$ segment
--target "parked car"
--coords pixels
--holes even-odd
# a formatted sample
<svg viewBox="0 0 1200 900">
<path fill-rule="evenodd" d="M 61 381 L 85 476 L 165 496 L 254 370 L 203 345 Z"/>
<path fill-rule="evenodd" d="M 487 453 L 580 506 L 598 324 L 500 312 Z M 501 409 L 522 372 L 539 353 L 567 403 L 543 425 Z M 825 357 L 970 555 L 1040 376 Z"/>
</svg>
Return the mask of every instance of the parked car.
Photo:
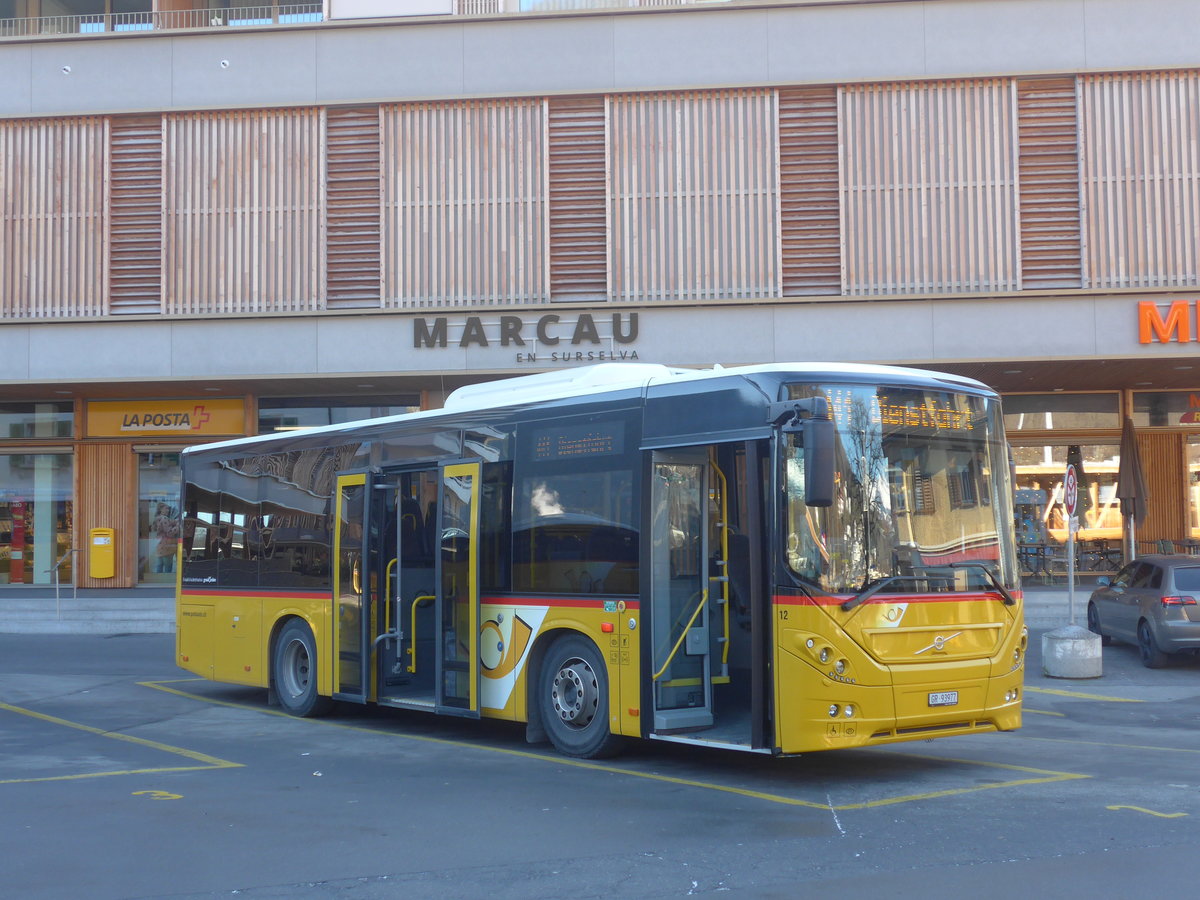
<svg viewBox="0 0 1200 900">
<path fill-rule="evenodd" d="M 1200 557 L 1176 554 L 1172 555 L 1148 555 L 1137 559 L 1120 569 L 1111 582 L 1105 577 L 1100 578 L 1098 588 L 1091 594 L 1087 609 L 1088 630 L 1100 635 L 1104 645 L 1115 639 L 1137 644 L 1144 666 L 1156 668 L 1166 665 L 1172 654 L 1200 649 Z"/>
</svg>

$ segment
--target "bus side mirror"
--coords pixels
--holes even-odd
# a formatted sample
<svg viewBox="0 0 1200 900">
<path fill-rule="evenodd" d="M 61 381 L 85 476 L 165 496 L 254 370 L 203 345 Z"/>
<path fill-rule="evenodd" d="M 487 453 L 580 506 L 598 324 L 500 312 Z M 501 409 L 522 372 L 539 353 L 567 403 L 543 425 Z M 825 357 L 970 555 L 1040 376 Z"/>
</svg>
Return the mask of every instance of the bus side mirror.
<svg viewBox="0 0 1200 900">
<path fill-rule="evenodd" d="M 805 504 L 811 507 L 828 507 L 833 504 L 834 482 L 834 423 L 832 419 L 811 417 L 803 420 L 804 463 L 805 469 Z"/>
</svg>

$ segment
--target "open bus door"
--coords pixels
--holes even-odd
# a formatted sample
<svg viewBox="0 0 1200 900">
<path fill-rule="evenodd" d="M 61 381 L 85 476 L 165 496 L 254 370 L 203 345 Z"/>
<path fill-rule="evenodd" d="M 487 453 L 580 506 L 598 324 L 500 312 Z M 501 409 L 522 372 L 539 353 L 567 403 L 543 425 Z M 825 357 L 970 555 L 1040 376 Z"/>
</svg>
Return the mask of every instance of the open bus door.
<svg viewBox="0 0 1200 900">
<path fill-rule="evenodd" d="M 474 718 L 479 718 L 480 659 L 479 648 L 480 601 L 478 572 L 481 471 L 479 462 L 442 464 L 437 519 L 437 582 L 435 617 L 438 627 L 435 705 L 438 712 Z"/>
<path fill-rule="evenodd" d="M 654 732 L 660 735 L 707 728 L 713 725 L 713 678 L 711 606 L 714 600 L 709 568 L 709 460 L 707 448 L 654 452 L 651 499 L 652 647 L 654 715 Z"/>
<path fill-rule="evenodd" d="M 398 472 L 349 474 L 338 477 L 334 548 L 334 697 L 361 703 L 370 698 L 391 705 L 471 717 L 479 717 L 479 606 L 478 551 L 480 471 L 479 463 L 453 463 L 434 468 Z"/>
<path fill-rule="evenodd" d="M 369 497 L 368 473 L 340 474 L 337 479 L 332 561 L 333 575 L 332 643 L 333 657 L 333 696 L 338 699 L 364 703 L 369 687 L 369 596 L 373 576 L 369 564 Z"/>
</svg>

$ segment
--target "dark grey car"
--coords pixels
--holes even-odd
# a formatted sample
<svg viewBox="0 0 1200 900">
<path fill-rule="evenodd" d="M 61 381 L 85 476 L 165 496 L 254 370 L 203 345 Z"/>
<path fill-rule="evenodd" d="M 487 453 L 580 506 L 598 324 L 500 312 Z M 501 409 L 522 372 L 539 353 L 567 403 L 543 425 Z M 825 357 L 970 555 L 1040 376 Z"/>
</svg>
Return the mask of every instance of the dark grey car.
<svg viewBox="0 0 1200 900">
<path fill-rule="evenodd" d="M 1100 585 L 1091 595 L 1087 609 L 1088 629 L 1102 637 L 1104 643 L 1117 639 L 1138 644 L 1143 664 L 1153 669 L 1165 665 L 1172 653 L 1200 650 L 1200 557 L 1184 555 L 1148 555 L 1135 560 L 1121 569 L 1110 583 L 1106 578 L 1100 578 Z"/>
</svg>

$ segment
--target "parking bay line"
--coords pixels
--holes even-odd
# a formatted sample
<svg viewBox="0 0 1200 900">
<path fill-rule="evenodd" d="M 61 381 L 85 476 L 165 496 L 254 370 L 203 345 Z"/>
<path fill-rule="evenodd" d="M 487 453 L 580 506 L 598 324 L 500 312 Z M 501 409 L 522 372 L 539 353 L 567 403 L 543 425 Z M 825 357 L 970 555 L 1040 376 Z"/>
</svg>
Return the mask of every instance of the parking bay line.
<svg viewBox="0 0 1200 900">
<path fill-rule="evenodd" d="M 1 702 L 0 709 L 48 723 L 76 729 L 110 739 L 131 743 L 196 761 L 200 765 L 165 767 L 157 767 L 16 779 L 0 779 L 0 784 L 9 784 L 60 781 L 124 775 L 192 771 L 240 767 L 244 764 L 221 759 L 199 752 L 129 735 L 113 732 Z"/>
<path fill-rule="evenodd" d="M 439 745 L 501 754 L 555 764 L 732 794 L 782 805 L 837 811 L 868 809 L 908 802 L 952 796 L 999 788 L 1015 787 L 1091 778 L 1086 774 L 1054 771 L 1001 763 L 892 752 L 899 756 L 1002 769 L 1030 774 L 1034 777 L 886 798 L 859 803 L 833 805 L 720 784 L 632 770 L 625 768 L 566 757 L 490 746 L 455 740 L 347 724 L 321 719 L 308 719 L 312 724 L 430 743 Z M 142 686 L 211 704 L 293 719 L 289 714 L 252 705 L 209 698 L 167 686 L 174 683 L 200 681 L 206 679 L 181 679 L 177 680 L 137 682 Z"/>
<path fill-rule="evenodd" d="M 1098 700 L 1111 702 L 1134 703 L 1147 702 L 1136 698 L 1125 698 L 1055 689 L 1033 687 L 1026 685 L 1024 691 L 1028 692 L 1081 699 Z"/>
</svg>

